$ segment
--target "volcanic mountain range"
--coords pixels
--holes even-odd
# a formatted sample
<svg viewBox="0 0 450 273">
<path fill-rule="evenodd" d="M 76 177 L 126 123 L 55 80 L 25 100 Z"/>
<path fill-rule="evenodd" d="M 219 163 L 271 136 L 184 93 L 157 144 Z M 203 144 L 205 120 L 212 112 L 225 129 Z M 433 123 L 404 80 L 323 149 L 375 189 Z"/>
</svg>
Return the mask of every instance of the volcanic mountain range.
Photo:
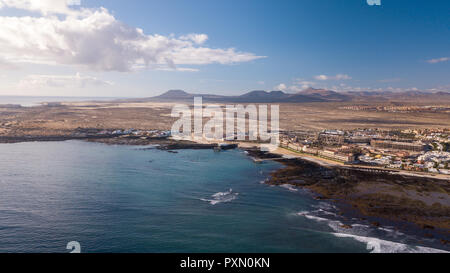
<svg viewBox="0 0 450 273">
<path fill-rule="evenodd" d="M 402 92 L 382 91 L 372 92 L 366 91 L 356 92 L 339 92 L 328 90 L 310 88 L 297 93 L 286 93 L 282 91 L 267 91 L 257 90 L 249 92 L 239 96 L 230 96 L 206 94 L 196 94 L 188 93 L 182 90 L 170 90 L 161 95 L 149 98 L 135 99 L 131 99 L 126 101 L 139 102 L 182 102 L 193 101 L 194 97 L 202 97 L 204 102 L 229 103 L 298 103 L 321 102 L 339 102 L 362 101 L 390 101 L 394 100 L 409 101 L 433 101 L 450 102 L 450 93 L 446 92 L 440 92 L 434 93 L 422 91 L 406 91 Z"/>
</svg>

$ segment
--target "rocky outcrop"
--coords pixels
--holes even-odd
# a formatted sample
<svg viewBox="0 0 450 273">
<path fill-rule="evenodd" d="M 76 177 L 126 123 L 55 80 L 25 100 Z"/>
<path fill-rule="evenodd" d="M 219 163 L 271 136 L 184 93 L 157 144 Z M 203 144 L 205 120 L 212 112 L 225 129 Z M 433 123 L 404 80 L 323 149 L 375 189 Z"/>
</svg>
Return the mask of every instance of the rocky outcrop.
<svg viewBox="0 0 450 273">
<path fill-rule="evenodd" d="M 382 218 L 394 221 L 413 223 L 419 227 L 428 230 L 437 229 L 448 237 L 450 233 L 450 208 L 447 204 L 450 198 L 450 183 L 444 180 L 422 177 L 409 176 L 391 173 L 373 173 L 368 171 L 345 167 L 324 167 L 314 163 L 300 159 L 292 159 L 288 160 L 277 160 L 286 166 L 274 172 L 268 183 L 274 185 L 288 184 L 314 191 L 320 199 L 331 199 L 346 205 L 364 216 Z"/>
</svg>

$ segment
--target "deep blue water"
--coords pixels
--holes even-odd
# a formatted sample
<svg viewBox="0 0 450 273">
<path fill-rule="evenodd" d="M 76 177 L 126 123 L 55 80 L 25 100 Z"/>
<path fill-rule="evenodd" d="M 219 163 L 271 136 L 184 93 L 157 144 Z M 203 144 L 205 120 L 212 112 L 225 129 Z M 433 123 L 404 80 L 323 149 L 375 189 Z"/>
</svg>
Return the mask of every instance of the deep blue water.
<svg viewBox="0 0 450 273">
<path fill-rule="evenodd" d="M 83 252 L 240 252 L 368 252 L 367 245 L 376 251 L 431 251 L 426 248 L 418 249 L 409 245 L 395 244 L 415 241 L 394 230 L 375 229 L 363 224 L 355 225 L 351 233 L 340 227 L 341 220 L 333 212 L 333 207 L 329 204 L 314 200 L 308 193 L 291 189 L 261 184 L 272 170 L 282 167 L 277 163 L 256 164 L 240 150 L 223 152 L 183 150 L 176 154 L 155 150 L 145 150 L 131 146 L 113 146 L 75 141 L 62 142 L 43 142 L 0 145 L 0 252 L 68 252 L 65 247 L 69 241 L 79 241 Z"/>
</svg>

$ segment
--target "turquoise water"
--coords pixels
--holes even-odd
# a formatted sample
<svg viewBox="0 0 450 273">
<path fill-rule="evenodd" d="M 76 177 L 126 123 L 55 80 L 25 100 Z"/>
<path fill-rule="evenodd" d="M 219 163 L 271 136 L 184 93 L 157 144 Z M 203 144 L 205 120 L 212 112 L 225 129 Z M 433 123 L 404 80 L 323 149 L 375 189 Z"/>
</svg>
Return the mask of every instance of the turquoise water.
<svg viewBox="0 0 450 273">
<path fill-rule="evenodd" d="M 433 251 L 427 248 L 417 248 L 404 243 L 408 238 L 398 232 L 374 229 L 364 225 L 356 225 L 350 234 L 340 227 L 340 219 L 334 214 L 332 205 L 314 200 L 309 194 L 293 188 L 273 187 L 261 183 L 271 171 L 281 167 L 278 163 L 255 164 L 240 150 L 223 152 L 183 150 L 176 154 L 130 146 L 113 146 L 75 141 L 61 142 L 0 144 L 0 252 L 68 252 L 65 247 L 69 241 L 79 241 L 83 252 L 154 252 L 158 253 L 187 252 L 369 252 L 368 246 L 374 251 Z"/>
</svg>

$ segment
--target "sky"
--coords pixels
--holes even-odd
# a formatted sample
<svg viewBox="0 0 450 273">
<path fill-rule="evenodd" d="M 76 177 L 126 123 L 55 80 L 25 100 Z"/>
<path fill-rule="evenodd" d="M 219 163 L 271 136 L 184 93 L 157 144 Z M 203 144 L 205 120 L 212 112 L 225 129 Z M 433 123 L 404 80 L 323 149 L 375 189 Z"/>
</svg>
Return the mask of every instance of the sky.
<svg viewBox="0 0 450 273">
<path fill-rule="evenodd" d="M 0 0 L 0 95 L 126 97 L 147 97 L 157 95 L 172 89 L 180 89 L 193 93 L 237 95 L 253 90 L 279 90 L 294 93 L 310 87 L 331 89 L 337 91 L 400 91 L 417 90 L 450 92 L 450 1 L 400 0 L 381 0 L 381 5 L 370 5 L 365 0 L 126 0 Z"/>
</svg>

